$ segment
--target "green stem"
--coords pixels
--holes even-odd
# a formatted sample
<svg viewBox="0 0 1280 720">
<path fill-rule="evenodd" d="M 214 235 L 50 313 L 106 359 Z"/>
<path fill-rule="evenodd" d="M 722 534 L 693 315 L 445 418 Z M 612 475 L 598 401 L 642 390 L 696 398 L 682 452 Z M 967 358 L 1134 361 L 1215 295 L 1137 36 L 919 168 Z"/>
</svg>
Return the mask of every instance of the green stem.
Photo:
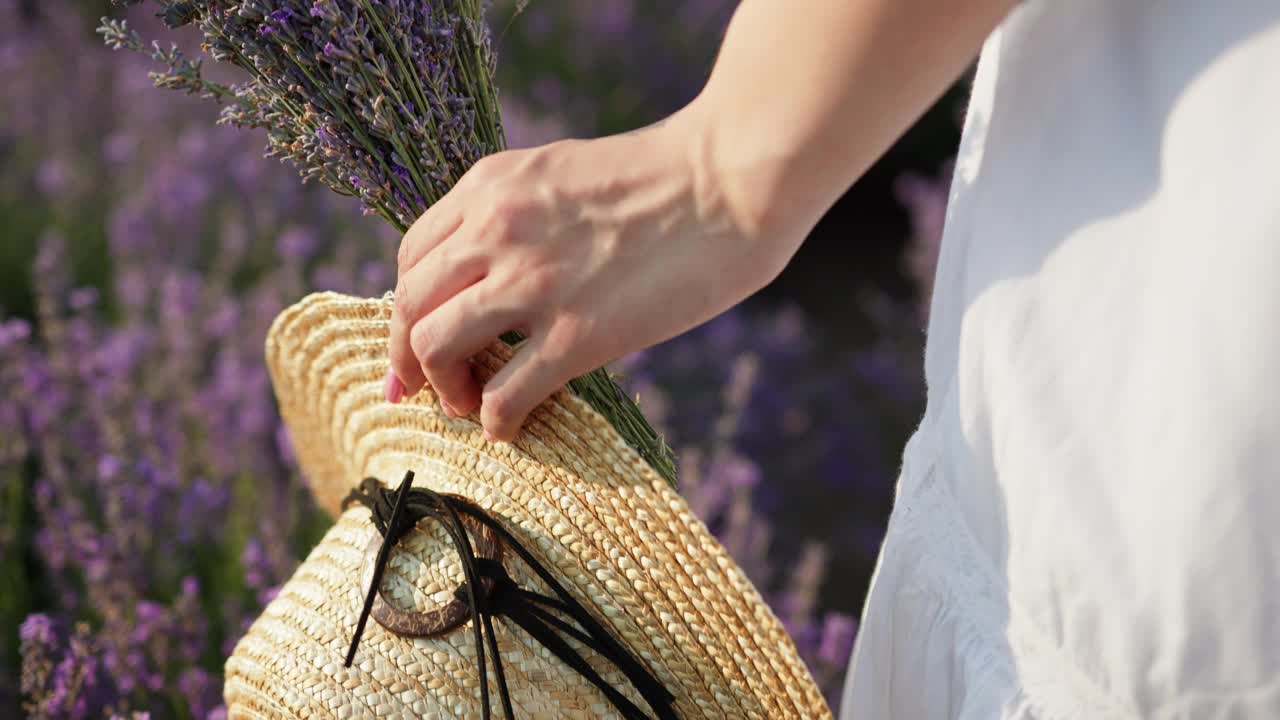
<svg viewBox="0 0 1280 720">
<path fill-rule="evenodd" d="M 357 136 L 370 156 L 375 159 L 382 168 L 389 182 L 399 185 L 403 194 L 408 190 L 399 179 L 391 170 L 374 144 L 372 138 L 365 133 L 361 124 L 352 121 L 340 104 L 334 101 L 324 88 L 305 67 L 296 62 L 292 63 L 308 80 L 334 110 L 340 114 L 343 121 Z"/>
<path fill-rule="evenodd" d="M 376 29 L 389 49 L 395 62 L 399 67 L 400 71 L 416 97 L 420 109 L 430 131 L 435 132 L 434 120 L 431 116 L 428 103 L 417 74 L 410 71 L 377 14 L 367 0 L 362 0 L 362 4 L 373 21 Z M 434 144 L 438 161 L 446 163 L 443 153 Z M 393 91 L 399 96 L 398 91 L 392 86 Z"/>
</svg>

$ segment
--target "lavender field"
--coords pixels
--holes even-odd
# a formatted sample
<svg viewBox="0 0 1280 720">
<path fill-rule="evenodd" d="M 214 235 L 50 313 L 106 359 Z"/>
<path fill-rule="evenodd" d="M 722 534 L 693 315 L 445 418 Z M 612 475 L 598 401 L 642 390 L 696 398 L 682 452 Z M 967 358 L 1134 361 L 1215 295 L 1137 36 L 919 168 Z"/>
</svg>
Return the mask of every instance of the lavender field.
<svg viewBox="0 0 1280 720">
<path fill-rule="evenodd" d="M 93 31 L 101 14 L 120 15 L 144 30 L 157 25 L 144 5 L 123 10 L 104 2 L 0 0 L 0 422 L 0 718 L 221 718 L 221 664 L 232 645 L 329 525 L 302 486 L 270 389 L 261 344 L 276 312 L 315 289 L 379 296 L 393 285 L 397 235 L 351 201 L 317 185 L 301 185 L 293 168 L 262 158 L 263 135 L 216 125 L 217 107 L 152 87 L 146 56 L 108 51 Z M 901 175 L 894 184 L 912 229 L 895 261 L 920 290 L 906 299 L 865 286 L 849 289 L 846 333 L 776 294 L 758 298 L 673 341 L 619 361 L 614 368 L 677 452 L 682 493 L 763 591 L 792 634 L 834 704 L 892 496 L 899 454 L 923 407 L 922 327 L 946 194 L 944 171 Z M 535 1 L 508 25 L 512 3 L 494 6 L 505 126 L 512 146 L 624 130 L 653 121 L 688 100 L 700 87 L 733 4 L 730 0 L 666 3 L 631 0 Z"/>
</svg>

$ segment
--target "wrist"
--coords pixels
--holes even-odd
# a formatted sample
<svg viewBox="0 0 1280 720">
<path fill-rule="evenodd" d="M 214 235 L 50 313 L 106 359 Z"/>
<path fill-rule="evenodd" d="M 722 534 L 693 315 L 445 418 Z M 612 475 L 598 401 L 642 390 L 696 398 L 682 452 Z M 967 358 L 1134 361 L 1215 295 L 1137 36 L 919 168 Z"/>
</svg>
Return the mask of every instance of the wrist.
<svg viewBox="0 0 1280 720">
<path fill-rule="evenodd" d="M 753 136 L 754 129 L 742 118 L 733 118 L 716 106 L 714 97 L 704 93 L 682 110 L 681 127 L 671 128 L 681 136 L 700 200 L 707 207 L 726 213 L 746 241 L 776 259 L 778 272 L 820 218 L 823 210 L 813 208 L 800 195 L 806 182 L 799 153 L 776 138 L 770 140 Z"/>
</svg>

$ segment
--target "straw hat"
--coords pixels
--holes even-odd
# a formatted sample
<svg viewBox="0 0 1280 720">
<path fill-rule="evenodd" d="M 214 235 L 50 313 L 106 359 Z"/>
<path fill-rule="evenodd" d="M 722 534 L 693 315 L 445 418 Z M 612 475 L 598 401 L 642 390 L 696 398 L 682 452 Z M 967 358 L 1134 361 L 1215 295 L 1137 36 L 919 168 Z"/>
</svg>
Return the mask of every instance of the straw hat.
<svg viewBox="0 0 1280 720">
<path fill-rule="evenodd" d="M 486 703 L 494 717 L 547 718 L 647 717 L 820 718 L 832 715 L 788 636 L 747 578 L 678 495 L 585 403 L 563 389 L 533 412 L 514 443 L 487 442 L 475 417 L 448 419 L 430 389 L 396 406 L 382 400 L 391 303 L 326 293 L 310 296 L 280 315 L 266 340 L 269 369 L 303 472 L 323 507 L 338 515 L 336 523 L 240 641 L 226 664 L 225 698 L 231 718 L 483 717 Z M 497 371 L 512 353 L 497 341 L 472 361 L 482 381 Z M 368 599 L 372 619 L 353 644 Z M 341 511 L 346 497 L 359 501 Z"/>
</svg>

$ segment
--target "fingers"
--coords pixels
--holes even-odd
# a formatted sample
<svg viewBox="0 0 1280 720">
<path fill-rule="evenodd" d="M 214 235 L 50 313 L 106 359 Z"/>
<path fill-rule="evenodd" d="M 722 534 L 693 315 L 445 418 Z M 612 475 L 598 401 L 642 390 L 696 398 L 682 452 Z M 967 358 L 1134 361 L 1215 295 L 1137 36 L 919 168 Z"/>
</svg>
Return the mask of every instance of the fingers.
<svg viewBox="0 0 1280 720">
<path fill-rule="evenodd" d="M 461 226 L 464 218 L 461 207 L 460 193 L 450 192 L 440 199 L 418 218 L 405 234 L 401 242 L 397 257 L 398 277 L 402 277 L 449 237 Z"/>
<path fill-rule="evenodd" d="M 539 333 L 528 340 L 508 363 L 486 383 L 483 389 L 481 405 L 481 421 L 489 440 L 512 441 L 530 412 L 575 376 L 575 368 L 566 362 L 567 353 L 552 351 L 552 347 L 572 347 L 563 341 L 558 342 L 555 333 Z"/>
<path fill-rule="evenodd" d="M 419 355 L 412 346 L 410 331 L 417 322 L 450 298 L 482 278 L 487 268 L 483 257 L 469 250 L 469 243 L 461 236 L 465 231 L 460 230 L 434 252 L 403 273 L 398 284 L 390 326 L 389 352 L 392 370 L 402 382 L 407 395 L 415 394 L 427 381 Z"/>
<path fill-rule="evenodd" d="M 398 279 L 397 296 L 407 292 L 407 287 L 403 281 L 404 276 L 420 264 L 427 254 L 458 230 L 463 220 L 461 204 L 455 194 L 448 193 L 418 218 L 402 239 L 398 253 Z M 412 394 L 423 386 L 425 378 L 414 357 L 408 341 L 408 331 L 413 318 L 404 318 L 399 310 L 399 297 L 397 297 L 397 309 L 393 311 L 391 327 L 390 364 L 385 393 L 387 401 L 397 404 L 407 393 Z"/>
<path fill-rule="evenodd" d="M 484 185 L 486 176 L 492 176 L 494 172 L 491 168 L 496 164 L 502 164 L 500 159 L 491 155 L 482 158 L 464 173 L 455 186 L 423 213 L 406 232 L 399 249 L 397 262 L 399 275 L 403 276 L 442 243 L 458 230 L 465 218 L 464 205 L 476 203 L 474 187 Z"/>
<path fill-rule="evenodd" d="M 523 318 L 518 308 L 494 301 L 493 281 L 482 281 L 467 287 L 424 316 L 415 323 L 410 334 L 412 348 L 429 383 L 452 414 L 462 415 L 474 411 L 481 403 L 481 387 L 473 377 L 468 360 L 503 333 L 520 325 Z"/>
<path fill-rule="evenodd" d="M 389 346 L 390 365 L 386 382 L 385 397 L 388 402 L 397 403 L 406 396 L 414 394 L 426 384 L 426 379 L 407 340 L 407 335 L 402 331 L 393 335 L 404 336 L 406 339 L 398 339 Z M 393 320 L 392 329 L 396 329 L 397 325 Z"/>
</svg>

